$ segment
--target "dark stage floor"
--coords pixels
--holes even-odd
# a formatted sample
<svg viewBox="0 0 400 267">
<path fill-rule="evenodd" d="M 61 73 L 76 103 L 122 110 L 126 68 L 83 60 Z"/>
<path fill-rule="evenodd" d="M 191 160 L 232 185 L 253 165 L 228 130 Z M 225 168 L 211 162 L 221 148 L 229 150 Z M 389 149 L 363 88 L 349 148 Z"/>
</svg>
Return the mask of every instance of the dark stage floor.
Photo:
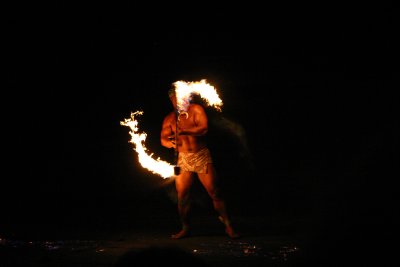
<svg viewBox="0 0 400 267">
<path fill-rule="evenodd" d="M 82 227 L 59 225 L 55 222 L 47 225 L 11 226 L 3 228 L 0 243 L 0 266 L 129 266 L 127 265 L 118 265 L 127 254 L 151 248 L 161 248 L 169 251 L 167 255 L 149 256 L 146 263 L 158 264 L 172 264 L 179 267 L 178 259 L 168 249 L 180 249 L 194 256 L 207 266 L 349 266 L 356 263 L 369 266 L 380 252 L 378 247 L 385 244 L 371 242 L 372 235 L 368 236 L 368 241 L 362 245 L 359 230 L 352 233 L 346 233 L 346 229 L 334 227 L 334 223 L 326 226 L 326 231 L 318 224 L 322 222 L 313 217 L 296 219 L 275 215 L 261 217 L 253 216 L 238 216 L 234 218 L 238 229 L 243 236 L 239 239 L 231 240 L 225 235 L 223 227 L 215 217 L 207 214 L 199 214 L 194 217 L 193 231 L 191 236 L 180 240 L 169 239 L 170 234 L 177 230 L 178 225 L 175 217 L 171 215 L 143 216 L 139 219 L 131 219 L 114 223 L 105 223 Z M 388 256 L 381 255 L 382 261 Z"/>
<path fill-rule="evenodd" d="M 235 217 L 235 223 L 242 236 L 240 239 L 231 240 L 225 235 L 223 227 L 216 217 L 204 214 L 198 214 L 194 219 L 193 231 L 191 236 L 180 240 L 173 240 L 169 238 L 170 234 L 179 229 L 176 218 L 172 216 L 144 217 L 119 223 L 98 225 L 92 228 L 56 227 L 56 223 L 51 226 L 25 226 L 24 231 L 18 231 L 15 227 L 9 226 L 6 232 L 9 236 L 2 236 L 0 243 L 0 266 L 115 266 L 120 258 L 126 253 L 133 251 L 140 251 L 147 248 L 154 247 L 181 249 L 201 259 L 209 266 L 287 266 L 300 259 L 304 241 L 308 238 L 296 226 L 307 224 L 307 222 L 296 221 L 286 221 L 282 218 L 274 217 Z M 164 258 L 152 258 L 148 261 L 157 260 L 161 265 L 172 259 L 172 254 Z M 169 263 L 177 265 L 176 259 Z"/>
<path fill-rule="evenodd" d="M 145 197 L 122 200 L 115 198 L 106 202 L 91 201 L 87 198 L 71 203 L 50 201 L 46 198 L 42 203 L 38 201 L 23 209 L 3 209 L 0 224 L 0 267 L 7 266 L 115 266 L 129 254 L 151 248 L 163 248 L 169 255 L 148 255 L 148 262 L 156 261 L 153 266 L 170 263 L 179 266 L 170 249 L 180 249 L 209 266 L 393 266 L 392 258 L 396 253 L 394 244 L 393 229 L 397 228 L 393 221 L 395 207 L 391 204 L 389 190 L 385 191 L 387 196 L 379 193 L 379 199 L 371 196 L 378 196 L 378 188 L 345 194 L 333 187 L 325 187 L 320 189 L 318 197 L 303 193 L 300 198 L 293 195 L 276 194 L 269 198 L 257 194 L 253 196 L 242 194 L 240 201 L 236 198 L 230 198 L 232 220 L 242 237 L 235 240 L 229 239 L 211 206 L 211 202 L 194 202 L 192 217 L 193 224 L 191 237 L 178 240 L 170 240 L 170 235 L 178 230 L 179 222 L 174 201 L 159 191 L 148 192 Z M 57 203 L 46 207 L 42 204 L 51 202 Z M 10 204 L 12 199 L 8 198 Z"/>
</svg>

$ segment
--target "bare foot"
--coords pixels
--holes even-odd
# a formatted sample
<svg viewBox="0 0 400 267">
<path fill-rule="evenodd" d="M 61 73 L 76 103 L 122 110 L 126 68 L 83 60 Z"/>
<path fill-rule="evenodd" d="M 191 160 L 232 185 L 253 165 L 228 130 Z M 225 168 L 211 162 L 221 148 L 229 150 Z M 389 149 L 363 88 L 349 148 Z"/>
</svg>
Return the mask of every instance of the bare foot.
<svg viewBox="0 0 400 267">
<path fill-rule="evenodd" d="M 182 229 L 181 231 L 175 234 L 171 235 L 171 238 L 174 239 L 179 239 L 189 236 L 189 234 L 190 234 L 188 229 Z"/>
<path fill-rule="evenodd" d="M 227 222 L 220 216 L 217 218 L 224 224 L 226 228 L 225 227 L 225 231 L 231 239 L 235 239 L 240 238 L 240 235 L 234 231 L 233 227 L 231 226 L 230 222 Z"/>
</svg>

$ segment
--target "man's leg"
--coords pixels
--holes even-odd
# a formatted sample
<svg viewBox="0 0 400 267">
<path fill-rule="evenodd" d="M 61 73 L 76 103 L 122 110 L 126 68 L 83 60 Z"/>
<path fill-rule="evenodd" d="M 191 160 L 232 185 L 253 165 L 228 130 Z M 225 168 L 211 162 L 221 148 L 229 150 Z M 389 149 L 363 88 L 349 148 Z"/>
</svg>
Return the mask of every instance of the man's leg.
<svg viewBox="0 0 400 267">
<path fill-rule="evenodd" d="M 198 175 L 199 179 L 205 188 L 212 200 L 214 208 L 219 215 L 219 219 L 225 226 L 225 230 L 227 234 L 228 234 L 230 238 L 237 238 L 240 236 L 234 230 L 232 226 L 231 221 L 228 214 L 225 202 L 221 197 L 218 192 L 216 181 L 217 175 L 216 177 L 216 172 L 212 164 L 210 162 L 207 167 L 207 171 L 204 173 L 199 173 Z"/>
<path fill-rule="evenodd" d="M 189 219 L 190 203 L 190 189 L 193 183 L 193 178 L 191 172 L 181 171 L 181 174 L 175 178 L 175 183 L 177 194 L 177 199 L 178 213 L 180 217 L 182 228 L 178 233 L 172 235 L 171 238 L 176 239 L 182 238 L 189 235 L 190 225 Z"/>
</svg>

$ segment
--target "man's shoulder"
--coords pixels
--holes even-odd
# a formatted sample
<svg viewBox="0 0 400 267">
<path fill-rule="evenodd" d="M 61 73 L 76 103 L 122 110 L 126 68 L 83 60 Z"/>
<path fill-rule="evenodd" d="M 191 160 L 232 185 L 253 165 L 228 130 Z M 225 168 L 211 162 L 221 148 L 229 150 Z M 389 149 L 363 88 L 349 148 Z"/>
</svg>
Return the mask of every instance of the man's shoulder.
<svg viewBox="0 0 400 267">
<path fill-rule="evenodd" d="M 170 112 L 165 116 L 164 121 L 168 121 L 174 119 L 175 115 L 175 113 L 176 112 L 172 111 Z"/>
</svg>

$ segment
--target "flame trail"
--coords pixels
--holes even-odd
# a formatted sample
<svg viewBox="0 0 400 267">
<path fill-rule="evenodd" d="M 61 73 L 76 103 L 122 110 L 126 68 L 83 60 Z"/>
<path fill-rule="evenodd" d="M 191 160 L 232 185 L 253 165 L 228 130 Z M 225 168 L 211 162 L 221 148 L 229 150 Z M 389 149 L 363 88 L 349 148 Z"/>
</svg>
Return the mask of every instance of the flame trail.
<svg viewBox="0 0 400 267">
<path fill-rule="evenodd" d="M 211 85 L 204 79 L 196 82 L 192 82 L 178 81 L 173 83 L 175 88 L 177 99 L 178 112 L 186 112 L 192 98 L 192 94 L 197 94 L 206 101 L 208 105 L 212 106 L 219 111 L 221 111 L 221 107 L 223 103 L 216 91 L 215 87 Z"/>
<path fill-rule="evenodd" d="M 130 118 L 120 122 L 121 125 L 130 127 L 131 131 L 129 132 L 131 136 L 131 140 L 129 142 L 133 144 L 134 148 L 138 155 L 139 161 L 142 166 L 147 169 L 154 173 L 159 175 L 164 178 L 171 178 L 174 174 L 174 166 L 169 164 L 168 162 L 164 161 L 159 158 L 155 159 L 153 157 L 153 153 L 149 154 L 147 153 L 147 149 L 144 144 L 147 136 L 145 132 L 139 134 L 138 122 L 135 118 L 136 115 L 142 115 L 144 111 L 137 111 L 131 114 L 131 118 Z"/>
</svg>

